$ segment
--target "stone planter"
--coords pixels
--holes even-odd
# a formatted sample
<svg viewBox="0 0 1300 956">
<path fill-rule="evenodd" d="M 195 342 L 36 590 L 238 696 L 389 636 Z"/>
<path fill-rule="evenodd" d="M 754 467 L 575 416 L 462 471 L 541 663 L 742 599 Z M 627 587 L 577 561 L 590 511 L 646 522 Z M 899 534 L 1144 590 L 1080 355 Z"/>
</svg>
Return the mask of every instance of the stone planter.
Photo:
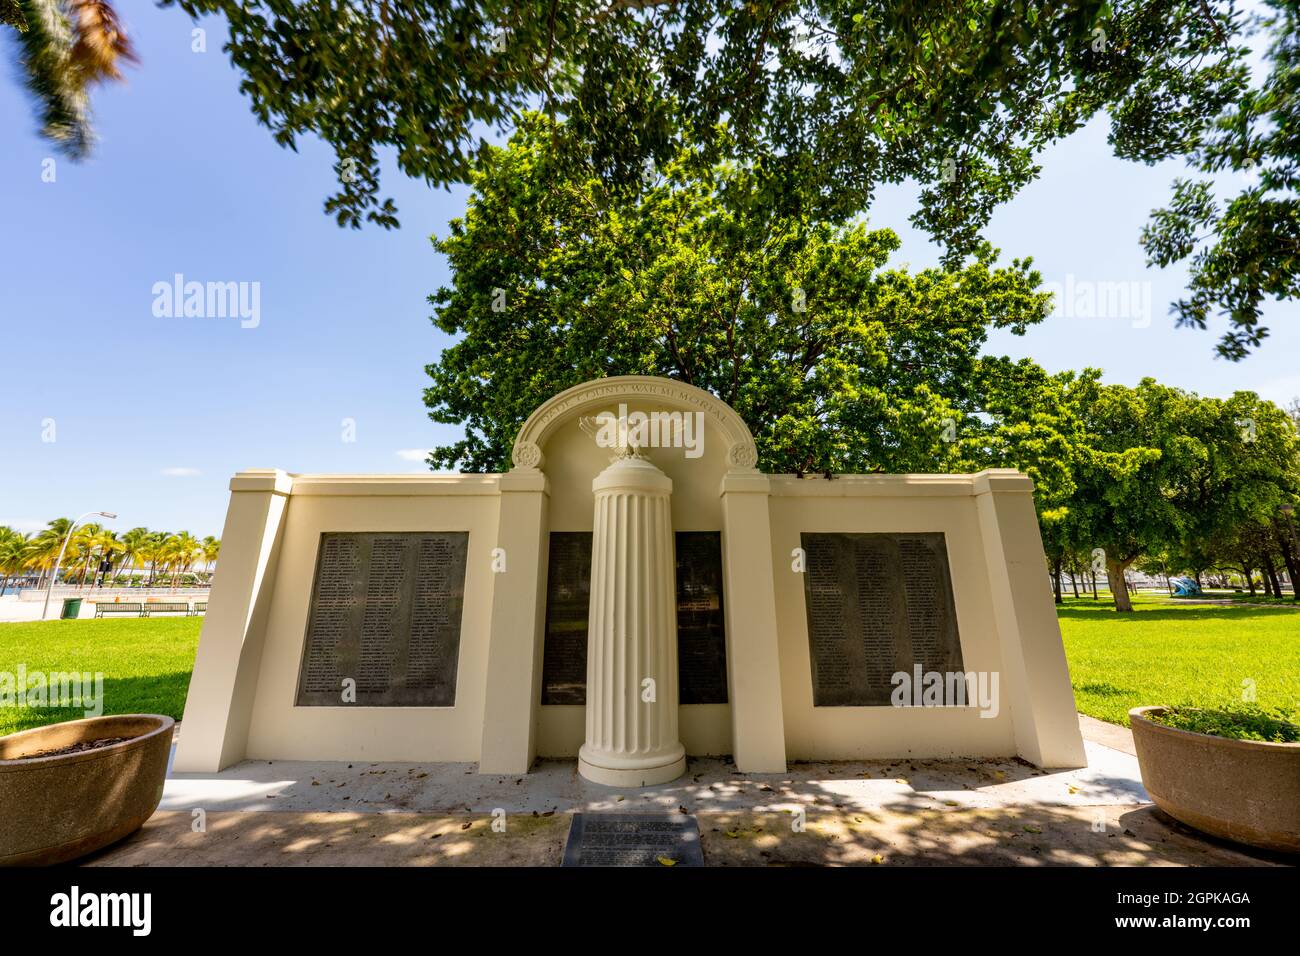
<svg viewBox="0 0 1300 956">
<path fill-rule="evenodd" d="M 1278 743 L 1224 738 L 1172 728 L 1146 719 L 1148 713 L 1164 713 L 1164 707 L 1139 707 L 1130 711 L 1129 716 L 1143 784 L 1159 808 L 1184 824 L 1218 837 L 1276 851 L 1300 853 L 1300 743 Z"/>
<path fill-rule="evenodd" d="M 47 865 L 75 859 L 115 842 L 135 831 L 152 815 L 161 800 L 174 728 L 173 718 L 156 715 L 122 715 L 70 721 L 0 737 L 0 865 Z M 94 749 L 21 759 L 25 756 L 111 738 L 130 738 Z"/>
</svg>

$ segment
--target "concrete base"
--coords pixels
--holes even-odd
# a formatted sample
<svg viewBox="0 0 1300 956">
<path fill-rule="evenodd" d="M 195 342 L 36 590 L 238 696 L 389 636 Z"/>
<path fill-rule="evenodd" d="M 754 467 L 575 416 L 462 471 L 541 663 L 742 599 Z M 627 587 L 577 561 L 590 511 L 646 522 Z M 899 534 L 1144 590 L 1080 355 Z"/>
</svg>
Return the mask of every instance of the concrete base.
<svg viewBox="0 0 1300 956">
<path fill-rule="evenodd" d="M 610 762 L 605 755 L 596 756 L 602 763 L 593 763 L 584 744 L 579 753 L 579 772 L 583 778 L 595 783 L 615 787 L 641 787 L 654 786 L 672 781 L 683 775 L 687 766 L 683 748 L 679 747 L 679 755 L 668 763 L 663 763 L 663 755 L 655 755 L 653 763 L 642 765 L 635 761 L 629 761 L 625 766 L 605 766 Z"/>
</svg>

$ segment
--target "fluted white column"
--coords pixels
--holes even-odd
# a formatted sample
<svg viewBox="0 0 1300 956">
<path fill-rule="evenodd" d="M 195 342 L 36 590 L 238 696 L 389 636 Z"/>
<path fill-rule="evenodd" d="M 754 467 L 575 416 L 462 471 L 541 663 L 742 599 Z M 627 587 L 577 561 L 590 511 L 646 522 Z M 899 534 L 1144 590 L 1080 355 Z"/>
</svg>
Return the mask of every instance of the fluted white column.
<svg viewBox="0 0 1300 956">
<path fill-rule="evenodd" d="M 678 689 L 674 551 L 670 510 L 671 480 L 647 460 L 627 452 L 592 481 L 595 498 L 586 700 L 586 741 L 580 750 L 579 771 L 588 780 L 614 786 L 646 786 L 670 781 L 685 772 L 684 748 L 678 738 Z"/>
</svg>

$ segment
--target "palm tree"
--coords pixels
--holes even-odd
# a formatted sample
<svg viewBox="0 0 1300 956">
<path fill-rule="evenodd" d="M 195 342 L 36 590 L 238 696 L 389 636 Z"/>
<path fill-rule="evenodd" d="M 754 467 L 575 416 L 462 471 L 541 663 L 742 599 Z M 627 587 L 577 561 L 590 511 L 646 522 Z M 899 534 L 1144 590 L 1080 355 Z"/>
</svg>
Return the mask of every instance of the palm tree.
<svg viewBox="0 0 1300 956">
<path fill-rule="evenodd" d="M 136 560 L 139 556 L 141 548 L 150 536 L 148 529 L 143 527 L 135 527 L 123 534 L 120 543 L 120 548 L 122 552 L 122 563 L 119 567 L 119 571 L 124 568 L 127 572 L 127 582 L 128 586 L 132 583 Z"/>
<path fill-rule="evenodd" d="M 150 532 L 138 547 L 141 560 L 148 565 L 149 571 L 146 587 L 152 586 L 160 565 L 163 560 L 165 543 L 170 536 L 167 532 Z"/>
<path fill-rule="evenodd" d="M 0 526 L 0 573 L 3 577 L 0 581 L 0 595 L 4 594 L 11 580 L 21 575 L 28 565 L 28 535 L 17 532 L 6 526 Z"/>
<path fill-rule="evenodd" d="M 115 531 L 102 530 L 93 538 L 92 542 L 97 554 L 95 564 L 95 572 L 92 576 L 92 584 L 97 574 L 99 564 L 105 561 L 111 562 L 115 552 L 121 550 L 122 544 Z M 107 583 L 109 572 L 105 572 L 104 582 Z"/>
<path fill-rule="evenodd" d="M 48 526 L 28 542 L 29 559 L 27 566 L 39 570 L 38 587 L 45 580 L 46 574 L 52 570 L 72 526 L 73 518 L 58 518 L 48 523 Z"/>
<path fill-rule="evenodd" d="M 220 545 L 221 543 L 219 539 L 213 536 L 206 536 L 202 541 L 202 556 L 205 563 L 205 573 L 208 575 L 209 583 L 211 583 L 212 571 L 212 564 L 219 559 Z"/>
<path fill-rule="evenodd" d="M 89 88 L 108 80 L 121 80 L 120 62 L 138 62 L 130 41 L 123 30 L 113 6 L 104 0 L 0 0 L 0 21 L 18 31 L 19 69 L 41 115 L 42 134 L 73 160 L 86 158 L 94 140 L 90 117 Z"/>
<path fill-rule="evenodd" d="M 182 531 L 170 539 L 167 546 L 168 554 L 171 560 L 172 577 L 171 582 L 172 589 L 176 589 L 178 577 L 191 568 L 196 558 L 202 554 L 202 547 L 200 542 L 187 531 Z"/>
<path fill-rule="evenodd" d="M 69 568 L 81 564 L 81 572 L 78 584 L 78 588 L 84 588 L 87 574 L 95 556 L 94 545 L 96 537 L 104 531 L 102 524 L 88 523 L 78 527 L 76 532 L 70 542 L 66 558 Z"/>
</svg>

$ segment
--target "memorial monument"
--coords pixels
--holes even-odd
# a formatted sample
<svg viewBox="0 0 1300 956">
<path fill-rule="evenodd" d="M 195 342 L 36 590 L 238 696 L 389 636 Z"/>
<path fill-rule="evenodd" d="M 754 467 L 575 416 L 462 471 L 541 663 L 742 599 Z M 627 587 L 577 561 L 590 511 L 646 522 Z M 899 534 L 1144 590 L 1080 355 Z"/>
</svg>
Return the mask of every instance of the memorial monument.
<svg viewBox="0 0 1300 956">
<path fill-rule="evenodd" d="M 1086 763 L 1028 478 L 1010 469 L 963 475 L 841 475 L 811 478 L 760 473 L 752 435 L 735 411 L 700 388 L 664 378 L 623 376 L 579 384 L 540 405 L 517 433 L 511 471 L 502 474 L 293 475 L 277 470 L 248 470 L 233 477 L 221 562 L 200 641 L 175 764 L 176 771 L 215 771 L 245 759 L 468 762 L 492 774 L 524 774 L 538 757 L 575 759 L 584 778 L 620 788 L 665 782 L 683 773 L 687 755 L 730 755 L 741 772 L 783 772 L 789 759 L 1018 756 L 1043 767 L 1078 767 Z"/>
</svg>

